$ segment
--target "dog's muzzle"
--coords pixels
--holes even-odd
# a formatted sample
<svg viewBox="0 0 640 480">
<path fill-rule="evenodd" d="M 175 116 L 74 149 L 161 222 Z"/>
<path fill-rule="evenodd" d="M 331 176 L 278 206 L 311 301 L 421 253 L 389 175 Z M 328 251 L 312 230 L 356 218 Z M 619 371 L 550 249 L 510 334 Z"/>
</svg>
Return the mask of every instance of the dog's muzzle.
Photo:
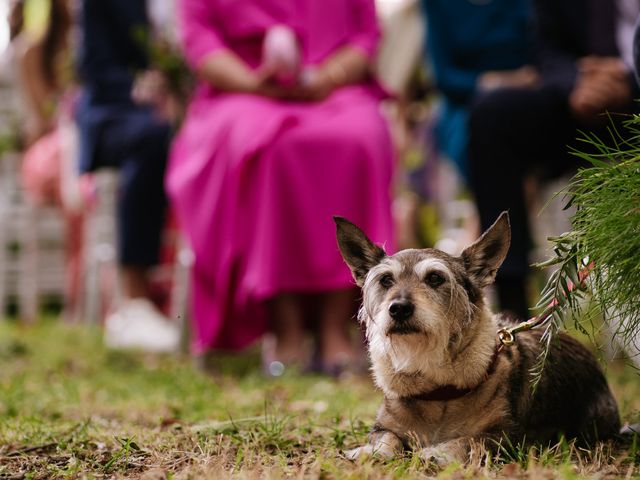
<svg viewBox="0 0 640 480">
<path fill-rule="evenodd" d="M 392 323 L 388 329 L 387 334 L 399 334 L 401 335 L 414 333 L 418 333 L 419 329 L 414 325 L 410 321 L 414 313 L 415 307 L 413 303 L 407 298 L 394 299 L 389 305 L 388 310 L 389 315 L 392 319 Z"/>
</svg>

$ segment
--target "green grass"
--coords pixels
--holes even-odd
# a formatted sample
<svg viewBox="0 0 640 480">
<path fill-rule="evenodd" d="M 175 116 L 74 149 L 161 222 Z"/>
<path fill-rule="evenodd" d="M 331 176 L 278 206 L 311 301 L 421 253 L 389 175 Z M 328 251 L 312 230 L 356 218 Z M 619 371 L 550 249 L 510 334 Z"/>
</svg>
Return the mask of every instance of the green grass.
<svg viewBox="0 0 640 480">
<path fill-rule="evenodd" d="M 367 378 L 336 381 L 320 377 L 286 376 L 275 381 L 262 377 L 256 356 L 220 359 L 216 375 L 207 375 L 195 368 L 189 358 L 153 357 L 140 354 L 109 352 L 102 347 L 99 332 L 85 327 L 69 327 L 50 320 L 33 327 L 21 327 L 11 323 L 0 323 L 0 478 L 226 478 L 232 476 L 243 478 L 424 478 L 437 473 L 411 453 L 387 463 L 370 460 L 354 463 L 341 458 L 341 450 L 364 443 L 381 397 Z M 453 465 L 438 474 L 441 478 L 640 478 L 636 448 L 613 452 L 606 444 L 585 452 L 563 442 L 545 451 L 510 449 L 494 459 L 481 449 L 469 466 Z M 609 367 L 609 374 L 624 417 L 637 420 L 640 407 L 640 379 L 635 371 L 618 364 Z"/>
</svg>

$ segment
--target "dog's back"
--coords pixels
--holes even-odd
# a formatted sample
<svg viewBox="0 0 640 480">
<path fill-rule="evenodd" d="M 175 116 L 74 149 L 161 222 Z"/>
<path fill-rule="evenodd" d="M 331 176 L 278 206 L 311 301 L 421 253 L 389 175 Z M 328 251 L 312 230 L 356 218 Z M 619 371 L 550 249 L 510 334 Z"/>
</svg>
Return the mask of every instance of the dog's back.
<svg viewBox="0 0 640 480">
<path fill-rule="evenodd" d="M 536 389 L 532 392 L 532 371 L 536 366 L 542 347 L 540 340 L 542 331 L 520 332 L 516 344 L 504 350 L 503 354 L 510 358 L 511 370 L 508 381 L 510 410 L 514 420 L 522 427 L 521 433 L 529 440 L 539 442 L 556 441 L 560 434 L 589 443 L 595 440 L 611 438 L 620 431 L 620 421 L 617 406 L 603 373 L 593 354 L 579 342 L 566 334 L 560 333 L 552 341 L 546 363 Z"/>
</svg>

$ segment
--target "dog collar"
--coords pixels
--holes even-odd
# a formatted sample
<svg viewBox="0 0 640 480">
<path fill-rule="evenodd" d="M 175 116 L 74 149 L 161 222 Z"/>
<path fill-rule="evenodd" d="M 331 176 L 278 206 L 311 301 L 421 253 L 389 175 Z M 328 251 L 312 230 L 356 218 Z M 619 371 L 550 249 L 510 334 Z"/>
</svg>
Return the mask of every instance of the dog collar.
<svg viewBox="0 0 640 480">
<path fill-rule="evenodd" d="M 482 384 L 488 380 L 491 375 L 495 372 L 498 356 L 502 349 L 502 345 L 498 345 L 495 350 L 488 368 L 484 375 L 482 380 L 474 387 L 460 388 L 451 384 L 438 387 L 433 390 L 405 397 L 403 398 L 414 399 L 425 401 L 446 401 L 458 399 L 470 394 L 479 388 Z"/>
</svg>

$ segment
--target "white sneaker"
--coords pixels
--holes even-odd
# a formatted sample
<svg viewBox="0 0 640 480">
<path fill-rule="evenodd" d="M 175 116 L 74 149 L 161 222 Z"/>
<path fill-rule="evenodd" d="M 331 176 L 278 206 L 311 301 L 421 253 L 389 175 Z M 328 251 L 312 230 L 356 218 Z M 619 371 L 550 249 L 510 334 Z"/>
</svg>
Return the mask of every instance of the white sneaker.
<svg viewBox="0 0 640 480">
<path fill-rule="evenodd" d="M 180 330 L 178 326 L 162 314 L 149 300 L 142 298 L 126 300 L 115 312 L 107 316 L 105 323 L 104 341 L 108 348 L 117 349 L 138 349 L 150 352 L 174 352 L 178 350 L 180 343 Z"/>
</svg>

